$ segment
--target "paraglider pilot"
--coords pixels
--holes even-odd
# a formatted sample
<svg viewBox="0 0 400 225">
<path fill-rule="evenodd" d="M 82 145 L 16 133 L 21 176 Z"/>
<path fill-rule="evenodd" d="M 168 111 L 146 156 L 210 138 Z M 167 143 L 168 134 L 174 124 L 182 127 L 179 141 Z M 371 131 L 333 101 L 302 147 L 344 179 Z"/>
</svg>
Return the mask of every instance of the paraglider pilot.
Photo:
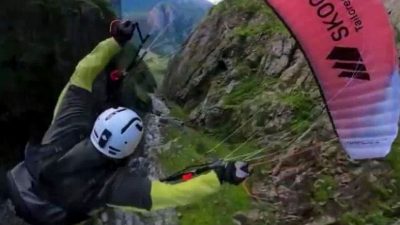
<svg viewBox="0 0 400 225">
<path fill-rule="evenodd" d="M 98 44 L 92 52 L 80 61 L 68 83 L 62 92 L 55 109 L 53 121 L 44 136 L 40 145 L 26 145 L 25 160 L 8 172 L 7 177 L 8 195 L 14 205 L 16 214 L 31 224 L 36 225 L 56 224 L 61 225 L 74 224 L 84 221 L 90 217 L 91 212 L 108 207 L 113 207 L 125 210 L 155 210 L 185 205 L 195 202 L 204 197 L 217 192 L 221 185 L 226 183 L 239 184 L 249 176 L 248 165 L 242 162 L 227 162 L 202 175 L 197 176 L 187 182 L 167 183 L 156 180 L 151 180 L 145 176 L 135 173 L 121 162 L 133 153 L 142 137 L 144 127 L 140 116 L 131 109 L 120 107 L 110 108 L 103 112 L 96 118 L 93 105 L 92 85 L 97 75 L 101 73 L 109 62 L 132 37 L 134 30 L 133 22 L 113 22 L 110 27 L 111 38 L 105 40 Z"/>
</svg>

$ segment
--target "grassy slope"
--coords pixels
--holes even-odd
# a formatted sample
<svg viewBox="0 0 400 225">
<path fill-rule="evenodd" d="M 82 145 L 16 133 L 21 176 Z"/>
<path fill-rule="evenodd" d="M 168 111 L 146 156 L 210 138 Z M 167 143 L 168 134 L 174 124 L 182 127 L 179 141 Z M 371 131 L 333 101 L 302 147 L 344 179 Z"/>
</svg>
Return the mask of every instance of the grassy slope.
<svg viewBox="0 0 400 225">
<path fill-rule="evenodd" d="M 187 166 L 200 164 L 211 161 L 217 158 L 223 158 L 228 154 L 230 150 L 237 147 L 232 145 L 224 144 L 215 149 L 215 151 L 207 152 L 218 145 L 221 140 L 207 134 L 187 128 L 183 129 L 179 127 L 167 127 L 164 132 L 168 135 L 167 139 L 170 140 L 171 145 L 169 149 L 160 155 L 160 159 L 168 174 L 181 170 Z M 226 225 L 233 224 L 232 219 L 233 214 L 238 211 L 249 209 L 250 205 L 250 200 L 244 189 L 240 186 L 224 186 L 220 192 L 207 198 L 202 201 L 187 207 L 182 207 L 177 210 L 182 214 L 180 218 L 182 225 Z M 181 118 L 184 117 L 184 113 L 181 109 L 174 107 L 172 110 L 173 116 Z M 248 146 L 244 146 L 241 150 L 242 153 L 248 152 L 255 148 Z"/>
<path fill-rule="evenodd" d="M 165 75 L 166 75 L 168 63 L 169 63 L 169 58 L 158 55 L 154 53 L 149 52 L 144 60 L 148 66 L 150 71 L 154 76 L 156 80 L 158 86 L 160 86 Z"/>
</svg>

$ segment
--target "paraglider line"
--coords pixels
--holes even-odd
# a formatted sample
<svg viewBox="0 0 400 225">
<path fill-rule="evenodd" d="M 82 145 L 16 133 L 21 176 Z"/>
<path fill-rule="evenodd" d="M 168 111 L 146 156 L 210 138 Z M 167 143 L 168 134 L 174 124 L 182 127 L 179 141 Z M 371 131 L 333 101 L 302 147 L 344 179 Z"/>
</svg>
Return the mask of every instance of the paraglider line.
<svg viewBox="0 0 400 225">
<path fill-rule="evenodd" d="M 146 52 L 142 54 L 147 55 L 148 52 L 152 50 L 150 49 L 156 44 L 157 44 L 158 39 L 164 35 L 168 29 L 171 24 L 172 26 L 172 21 L 170 21 L 167 25 L 156 37 L 149 45 L 147 48 L 142 51 Z"/>
<path fill-rule="evenodd" d="M 254 131 L 252 135 L 246 139 L 246 141 L 244 142 L 235 149 L 228 154 L 224 159 L 226 159 L 230 157 L 238 151 L 250 141 L 254 138 L 252 137 L 255 137 L 258 132 L 256 131 Z"/>
</svg>

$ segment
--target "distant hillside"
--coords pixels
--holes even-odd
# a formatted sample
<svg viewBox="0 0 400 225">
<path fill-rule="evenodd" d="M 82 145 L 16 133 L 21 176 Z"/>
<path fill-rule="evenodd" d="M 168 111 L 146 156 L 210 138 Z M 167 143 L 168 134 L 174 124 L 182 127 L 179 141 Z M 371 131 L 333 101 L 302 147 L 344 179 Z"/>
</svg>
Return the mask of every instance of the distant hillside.
<svg viewBox="0 0 400 225">
<path fill-rule="evenodd" d="M 121 0 L 122 8 L 122 12 L 125 14 L 129 14 L 133 12 L 143 12 L 143 11 L 147 12 L 153 8 L 157 3 L 162 2 L 161 0 Z"/>
<path fill-rule="evenodd" d="M 153 38 L 157 38 L 156 42 L 151 46 L 151 50 L 159 54 L 166 55 L 175 53 L 185 41 L 193 30 L 207 13 L 213 5 L 209 2 L 205 0 L 170 0 L 159 3 L 149 12 L 147 20 L 147 25 L 150 29 L 150 31 L 153 35 Z"/>
<path fill-rule="evenodd" d="M 189 36 L 192 31 L 207 13 L 213 4 L 206 0 L 152 0 L 144 2 L 137 0 L 132 1 L 122 0 L 122 10 L 123 18 L 139 22 L 139 23 L 144 34 L 150 33 L 152 37 L 147 44 L 151 44 L 151 51 L 158 54 L 167 55 L 174 54 Z M 157 40 L 153 42 L 156 38 Z"/>
</svg>

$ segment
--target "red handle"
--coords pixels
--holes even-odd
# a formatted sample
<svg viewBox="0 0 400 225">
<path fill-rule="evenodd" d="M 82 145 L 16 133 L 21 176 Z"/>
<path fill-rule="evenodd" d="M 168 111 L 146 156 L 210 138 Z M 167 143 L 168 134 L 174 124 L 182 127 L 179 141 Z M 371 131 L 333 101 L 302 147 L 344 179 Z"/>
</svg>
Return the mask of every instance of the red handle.
<svg viewBox="0 0 400 225">
<path fill-rule="evenodd" d="M 119 70 L 113 70 L 110 75 L 110 79 L 113 81 L 118 81 L 123 77 L 123 73 Z"/>
<path fill-rule="evenodd" d="M 186 173 L 182 175 L 182 179 L 183 181 L 187 181 L 192 179 L 194 175 L 193 173 Z"/>
</svg>

